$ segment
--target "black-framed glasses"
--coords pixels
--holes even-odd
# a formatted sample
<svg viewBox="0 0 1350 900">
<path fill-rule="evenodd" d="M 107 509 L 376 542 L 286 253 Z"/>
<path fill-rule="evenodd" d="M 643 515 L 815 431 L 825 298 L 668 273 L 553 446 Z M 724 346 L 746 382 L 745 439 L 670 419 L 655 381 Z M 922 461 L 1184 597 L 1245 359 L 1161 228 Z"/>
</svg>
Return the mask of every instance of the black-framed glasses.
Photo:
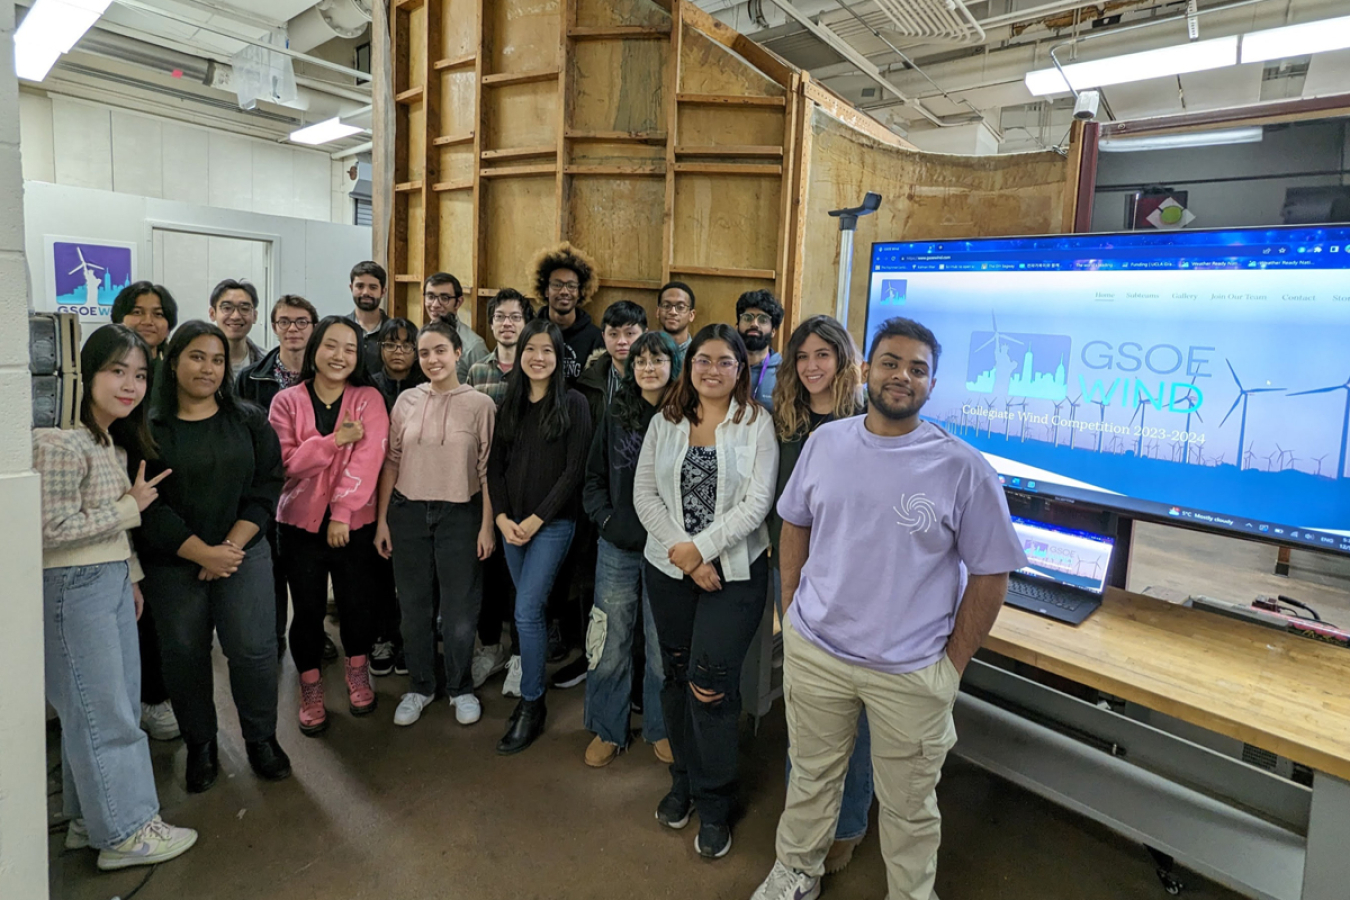
<svg viewBox="0 0 1350 900">
<path fill-rule="evenodd" d="M 274 322 L 274 326 L 282 331 L 286 331 L 292 328 L 297 328 L 303 330 L 310 327 L 313 323 L 312 319 L 305 317 L 297 318 L 293 319 L 285 317 L 278 317 Z"/>
<path fill-rule="evenodd" d="M 425 300 L 428 305 L 438 304 L 448 306 L 452 305 L 460 299 L 461 295 L 426 292 L 424 295 Z"/>
<path fill-rule="evenodd" d="M 410 353 L 415 352 L 416 348 L 414 344 L 407 342 L 387 341 L 380 344 L 381 349 L 388 352 Z"/>
</svg>

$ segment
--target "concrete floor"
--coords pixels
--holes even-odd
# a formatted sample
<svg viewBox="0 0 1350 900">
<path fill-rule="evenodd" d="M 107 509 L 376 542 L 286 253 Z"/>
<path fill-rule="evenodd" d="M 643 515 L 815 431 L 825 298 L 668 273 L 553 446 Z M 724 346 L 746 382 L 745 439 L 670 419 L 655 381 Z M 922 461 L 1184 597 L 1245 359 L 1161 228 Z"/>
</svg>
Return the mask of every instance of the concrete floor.
<svg viewBox="0 0 1350 900">
<path fill-rule="evenodd" d="M 201 841 L 189 854 L 157 869 L 136 900 L 304 900 L 321 897 L 348 900 L 595 900 L 599 898 L 680 898 L 747 900 L 773 862 L 773 835 L 784 794 L 785 727 L 778 703 L 756 736 L 743 729 L 743 815 L 730 856 L 714 863 L 700 860 L 692 848 L 693 827 L 675 834 L 657 825 L 652 811 L 670 784 L 665 769 L 642 743 L 604 770 L 590 770 L 580 760 L 590 737 L 581 727 L 584 690 L 551 691 L 548 732 L 530 751 L 505 760 L 492 752 L 514 702 L 500 697 L 500 675 L 483 689 L 484 719 L 464 729 L 441 700 L 411 729 L 394 728 L 391 716 L 407 678 L 377 678 L 381 709 L 360 721 L 346 714 L 339 667 L 329 666 L 328 706 L 334 723 L 321 739 L 304 738 L 295 727 L 296 673 L 288 658 L 283 667 L 280 739 L 292 756 L 294 776 L 279 784 L 260 783 L 247 766 L 221 660 L 217 660 L 217 689 L 221 712 L 222 779 L 208 794 L 188 797 L 182 786 L 184 753 L 181 742 L 151 742 L 165 819 L 200 829 Z M 939 791 L 946 822 L 937 891 L 946 900 L 1166 900 L 1143 849 L 1083 818 L 953 758 Z M 1259 545 L 1148 527 L 1137 533 L 1133 589 L 1172 594 L 1226 592 L 1236 598 L 1275 589 L 1350 612 L 1350 567 L 1339 560 L 1296 554 L 1294 580 L 1265 576 L 1275 551 Z M 105 900 L 134 891 L 145 871 L 98 874 L 91 851 L 63 852 L 60 833 L 51 838 L 51 896 L 57 900 Z M 853 900 L 885 900 L 884 872 L 874 826 L 847 870 L 826 880 L 826 896 Z M 1235 900 L 1238 895 L 1185 871 L 1186 896 L 1198 900 Z M 53 739 L 48 753 L 53 768 L 60 759 Z"/>
</svg>

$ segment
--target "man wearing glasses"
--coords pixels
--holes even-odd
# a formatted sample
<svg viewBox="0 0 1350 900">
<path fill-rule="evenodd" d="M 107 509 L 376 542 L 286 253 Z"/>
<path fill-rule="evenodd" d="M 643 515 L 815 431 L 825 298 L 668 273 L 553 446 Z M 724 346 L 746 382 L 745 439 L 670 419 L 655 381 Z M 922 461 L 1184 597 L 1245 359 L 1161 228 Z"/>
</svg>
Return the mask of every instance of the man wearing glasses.
<svg viewBox="0 0 1350 900">
<path fill-rule="evenodd" d="M 456 314 L 464 301 L 462 286 L 454 275 L 439 271 L 426 279 L 423 292 L 425 313 L 424 322 L 440 320 L 452 321 L 462 341 L 462 352 L 457 368 L 457 375 L 462 383 L 466 382 L 469 371 L 472 365 L 483 360 L 488 354 L 485 343 L 481 337 Z"/>
<path fill-rule="evenodd" d="M 496 344 L 495 348 L 482 359 L 471 366 L 465 382 L 488 396 L 496 402 L 500 402 L 505 393 L 505 378 L 516 363 L 518 338 L 525 325 L 534 315 L 528 299 L 512 288 L 504 288 L 490 300 L 487 309 L 490 327 Z"/>
<path fill-rule="evenodd" d="M 781 325 L 784 315 L 783 307 L 771 293 L 764 289 L 743 293 L 736 303 L 737 329 L 745 343 L 750 370 L 752 394 L 757 401 L 772 412 L 772 397 L 781 356 L 769 346 L 777 328 Z"/>
<path fill-rule="evenodd" d="M 592 295 L 596 280 L 594 265 L 586 255 L 566 242 L 545 251 L 537 258 L 535 266 L 535 295 L 545 300 L 549 319 L 563 332 L 564 356 L 562 363 L 568 387 L 573 387 L 593 353 L 605 347 L 602 333 L 582 306 Z"/>
<path fill-rule="evenodd" d="M 379 372 L 382 366 L 378 335 L 388 317 L 382 307 L 387 285 L 387 274 L 383 267 L 372 261 L 363 261 L 354 266 L 350 273 L 349 286 L 355 308 L 348 318 L 359 326 L 363 335 L 363 348 L 367 373 Z"/>
<path fill-rule="evenodd" d="M 663 330 L 673 338 L 682 356 L 692 340 L 691 326 L 695 318 L 695 296 L 692 288 L 683 282 L 672 281 L 662 287 L 658 296 L 658 319 Z"/>
<path fill-rule="evenodd" d="M 220 282 L 213 290 L 209 299 L 209 319 L 225 333 L 229 346 L 229 360 L 233 377 L 237 377 L 242 370 L 258 362 L 263 356 L 263 351 L 248 336 L 256 321 L 258 301 L 257 289 L 250 282 L 227 279 Z"/>
</svg>

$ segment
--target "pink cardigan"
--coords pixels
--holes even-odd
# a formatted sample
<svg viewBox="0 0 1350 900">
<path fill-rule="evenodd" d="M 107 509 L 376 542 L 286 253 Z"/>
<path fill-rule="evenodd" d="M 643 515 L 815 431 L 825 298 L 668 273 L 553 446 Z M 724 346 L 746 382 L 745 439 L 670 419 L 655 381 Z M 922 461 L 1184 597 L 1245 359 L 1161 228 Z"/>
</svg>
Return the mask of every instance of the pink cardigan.
<svg viewBox="0 0 1350 900">
<path fill-rule="evenodd" d="M 386 451 L 389 422 L 382 394 L 374 387 L 346 387 L 340 404 L 339 423 L 346 417 L 362 422 L 366 433 L 358 442 L 338 448 L 334 435 L 322 436 L 317 430 L 313 406 L 305 383 L 278 392 L 270 407 L 269 420 L 279 439 L 286 476 L 275 520 L 317 534 L 327 510 L 331 507 L 331 521 L 347 523 L 352 530 L 371 524 L 376 518 L 376 487 Z"/>
</svg>

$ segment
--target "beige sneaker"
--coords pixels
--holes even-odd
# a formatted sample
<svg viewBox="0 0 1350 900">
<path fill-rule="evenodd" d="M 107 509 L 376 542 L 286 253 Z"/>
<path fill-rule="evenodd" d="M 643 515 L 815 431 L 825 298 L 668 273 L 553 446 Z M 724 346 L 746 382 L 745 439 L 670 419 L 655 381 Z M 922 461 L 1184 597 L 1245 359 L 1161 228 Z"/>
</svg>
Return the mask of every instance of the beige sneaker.
<svg viewBox="0 0 1350 900">
<path fill-rule="evenodd" d="M 670 743 L 668 739 L 661 739 L 653 743 L 653 751 L 655 756 L 661 763 L 669 765 L 673 763 L 673 754 Z"/>
<path fill-rule="evenodd" d="M 612 763 L 622 750 L 618 745 L 604 741 L 598 734 L 593 739 L 586 750 L 584 759 L 587 766 L 598 768 L 604 767 Z"/>
<path fill-rule="evenodd" d="M 70 850 L 84 849 L 90 847 L 90 839 L 86 821 L 82 818 L 76 818 L 69 821 L 64 844 L 65 849 Z"/>
<path fill-rule="evenodd" d="M 169 861 L 183 854 L 197 842 L 198 834 L 195 830 L 170 826 L 156 815 L 152 820 L 121 844 L 114 848 L 101 850 L 97 862 L 99 870 L 107 871 L 143 865 L 151 865 Z"/>
</svg>

